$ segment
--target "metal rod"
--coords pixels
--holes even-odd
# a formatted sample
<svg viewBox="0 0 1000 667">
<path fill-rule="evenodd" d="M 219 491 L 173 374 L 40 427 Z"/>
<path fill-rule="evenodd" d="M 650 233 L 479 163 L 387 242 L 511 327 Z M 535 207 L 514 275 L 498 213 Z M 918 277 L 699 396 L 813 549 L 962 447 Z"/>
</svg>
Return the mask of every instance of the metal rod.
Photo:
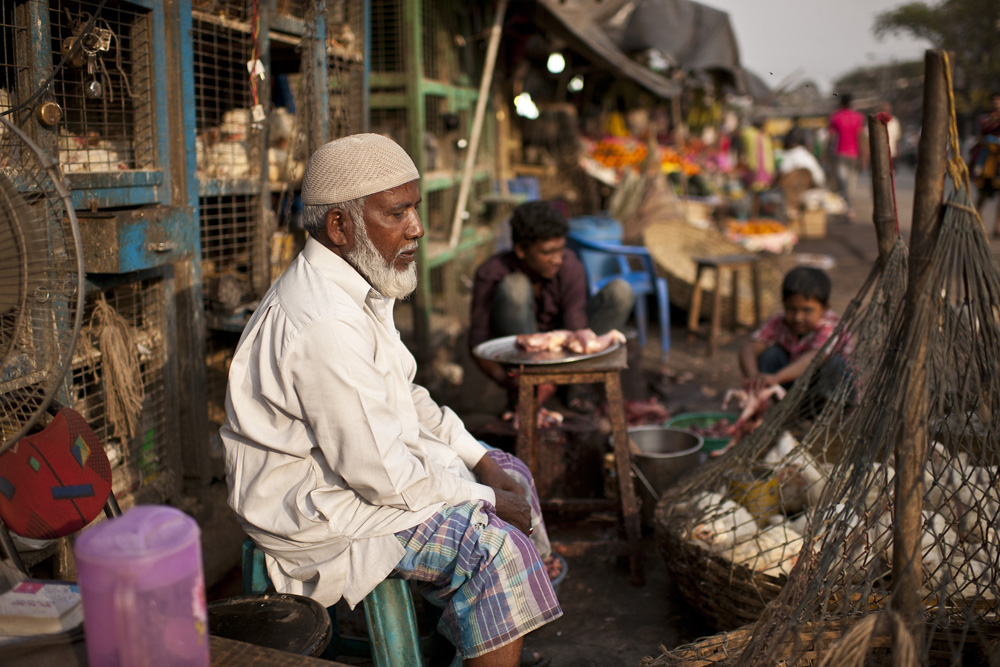
<svg viewBox="0 0 1000 667">
<path fill-rule="evenodd" d="M 458 243 L 466 210 L 478 146 L 484 121 L 485 111 L 497 56 L 507 4 L 507 0 L 499 0 L 494 18 L 478 95 L 473 125 L 451 231 L 449 247 L 454 248 Z"/>
</svg>

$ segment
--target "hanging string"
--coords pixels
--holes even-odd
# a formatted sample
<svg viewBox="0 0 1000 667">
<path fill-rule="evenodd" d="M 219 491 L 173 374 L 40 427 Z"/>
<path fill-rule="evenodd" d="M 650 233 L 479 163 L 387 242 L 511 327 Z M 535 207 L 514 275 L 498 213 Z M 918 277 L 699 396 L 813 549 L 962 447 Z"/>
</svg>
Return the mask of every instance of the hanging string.
<svg viewBox="0 0 1000 667">
<path fill-rule="evenodd" d="M 139 359 L 131 326 L 108 302 L 102 292 L 91 317 L 90 328 L 96 332 L 102 367 L 102 378 L 106 407 L 106 419 L 110 431 L 124 440 L 131 439 L 137 433 L 144 395 Z"/>
</svg>

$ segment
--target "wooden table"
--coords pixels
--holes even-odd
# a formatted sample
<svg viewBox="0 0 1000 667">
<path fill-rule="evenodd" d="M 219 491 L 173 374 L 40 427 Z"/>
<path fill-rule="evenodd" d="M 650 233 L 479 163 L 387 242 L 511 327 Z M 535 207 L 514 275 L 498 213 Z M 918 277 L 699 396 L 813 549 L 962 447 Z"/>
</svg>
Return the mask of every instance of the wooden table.
<svg viewBox="0 0 1000 667">
<path fill-rule="evenodd" d="M 216 636 L 209 636 L 210 667 L 349 667 L 343 663 L 302 656 Z M 60 641 L 15 648 L 10 646 L 0 647 L 0 663 L 7 667 L 88 667 L 85 642 L 81 632 Z"/>
<path fill-rule="evenodd" d="M 754 314 L 754 326 L 759 328 L 761 319 L 760 304 L 760 283 L 758 267 L 759 256 L 751 254 L 732 254 L 706 257 L 694 257 L 696 272 L 690 304 L 688 310 L 688 339 L 690 343 L 697 330 L 701 311 L 702 291 L 702 275 L 708 271 L 714 271 L 716 275 L 716 285 L 713 295 L 710 326 L 708 333 L 708 355 L 714 356 L 717 346 L 717 339 L 721 329 L 721 309 L 722 287 L 724 279 L 724 271 L 729 271 L 731 280 L 731 309 L 732 327 L 736 327 L 739 321 L 738 275 L 740 270 L 749 269 L 750 275 Z"/>
<path fill-rule="evenodd" d="M 627 541 L 591 543 L 583 542 L 566 544 L 564 555 L 576 555 L 597 550 L 628 554 L 632 582 L 640 586 L 644 581 L 641 546 L 641 531 L 638 501 L 632 479 L 631 465 L 620 373 L 627 368 L 627 352 L 625 345 L 608 354 L 575 362 L 544 364 L 521 364 L 517 366 L 519 379 L 518 426 L 516 455 L 524 461 L 536 478 L 545 472 L 539 470 L 537 443 L 537 420 L 538 406 L 536 386 L 543 384 L 604 384 L 606 391 L 612 428 L 612 438 L 619 488 L 619 501 L 594 499 L 541 498 L 543 508 L 585 509 L 595 511 L 618 505 L 621 510 Z"/>
</svg>

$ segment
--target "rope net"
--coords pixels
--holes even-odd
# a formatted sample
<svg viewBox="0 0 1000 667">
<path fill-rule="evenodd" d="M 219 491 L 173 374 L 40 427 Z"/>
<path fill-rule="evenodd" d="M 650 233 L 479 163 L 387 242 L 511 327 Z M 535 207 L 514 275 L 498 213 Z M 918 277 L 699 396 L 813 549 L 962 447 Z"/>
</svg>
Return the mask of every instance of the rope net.
<svg viewBox="0 0 1000 667">
<path fill-rule="evenodd" d="M 899 309 L 906 286 L 907 249 L 899 239 L 884 263 L 874 266 L 864 284 L 844 312 L 835 333 L 783 399 L 768 410 L 761 424 L 729 451 L 699 467 L 694 474 L 667 490 L 658 504 L 655 517 L 656 541 L 670 572 L 688 603 L 695 607 L 718 629 L 731 629 L 756 620 L 768 602 L 780 592 L 803 547 L 806 527 L 830 478 L 833 462 L 843 449 L 844 436 L 858 412 L 857 407 L 874 390 L 873 373 L 885 355 L 891 325 Z"/>
<path fill-rule="evenodd" d="M 1000 275 L 979 217 L 969 200 L 968 181 L 953 142 L 949 170 L 956 186 L 945 203 L 938 239 L 926 272 L 904 305 L 894 299 L 887 302 L 880 352 L 869 357 L 870 374 L 856 364 L 858 401 L 834 422 L 820 416 L 792 454 L 811 466 L 805 452 L 818 456 L 819 486 L 808 485 L 801 532 L 791 535 L 786 528 L 795 519 L 783 512 L 790 476 L 778 477 L 781 506 L 751 531 L 729 517 L 734 528 L 727 554 L 777 532 L 782 566 L 791 568 L 786 580 L 756 620 L 740 629 L 666 651 L 649 665 L 692 665 L 696 664 L 848 666 L 875 665 L 1000 665 L 1000 534 L 1000 376 Z M 688 484 L 686 496 L 675 496 L 658 506 L 658 520 L 688 529 L 687 541 L 697 540 L 707 517 L 670 522 L 681 506 L 697 506 L 696 486 Z M 718 477 L 767 448 L 769 417 L 759 435 L 716 465 Z M 737 506 L 730 517 L 749 512 L 745 504 Z"/>
</svg>

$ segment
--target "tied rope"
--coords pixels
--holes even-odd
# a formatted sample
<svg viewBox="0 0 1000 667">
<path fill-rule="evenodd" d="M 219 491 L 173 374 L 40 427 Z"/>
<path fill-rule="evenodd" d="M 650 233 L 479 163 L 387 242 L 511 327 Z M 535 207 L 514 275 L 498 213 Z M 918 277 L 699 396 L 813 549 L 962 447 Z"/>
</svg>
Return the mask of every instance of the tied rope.
<svg viewBox="0 0 1000 667">
<path fill-rule="evenodd" d="M 883 618 L 893 626 L 895 641 L 892 649 L 894 657 L 901 660 L 896 664 L 919 665 L 916 655 L 916 646 L 912 635 L 899 614 L 888 609 L 875 614 L 869 614 L 853 625 L 822 659 L 819 667 L 862 667 L 868 663 L 868 652 L 876 632 L 876 627 Z"/>
<path fill-rule="evenodd" d="M 125 440 L 131 439 L 138 430 L 139 415 L 144 397 L 144 389 L 141 379 L 141 370 L 131 325 L 108 303 L 102 292 L 91 317 L 90 329 L 96 333 L 102 366 L 102 377 L 106 406 L 106 419 L 112 432 Z"/>
<path fill-rule="evenodd" d="M 951 72 L 950 62 L 947 52 L 942 52 L 945 64 L 944 71 L 948 96 L 949 126 L 949 140 L 950 154 L 946 166 L 949 175 L 952 179 L 956 190 L 964 189 L 967 194 L 971 192 L 970 178 L 968 169 L 961 157 L 956 115 L 956 109 Z M 946 202 L 946 204 L 974 215 L 985 234 L 985 227 L 977 210 L 973 207 L 967 206 L 953 200 Z"/>
</svg>

